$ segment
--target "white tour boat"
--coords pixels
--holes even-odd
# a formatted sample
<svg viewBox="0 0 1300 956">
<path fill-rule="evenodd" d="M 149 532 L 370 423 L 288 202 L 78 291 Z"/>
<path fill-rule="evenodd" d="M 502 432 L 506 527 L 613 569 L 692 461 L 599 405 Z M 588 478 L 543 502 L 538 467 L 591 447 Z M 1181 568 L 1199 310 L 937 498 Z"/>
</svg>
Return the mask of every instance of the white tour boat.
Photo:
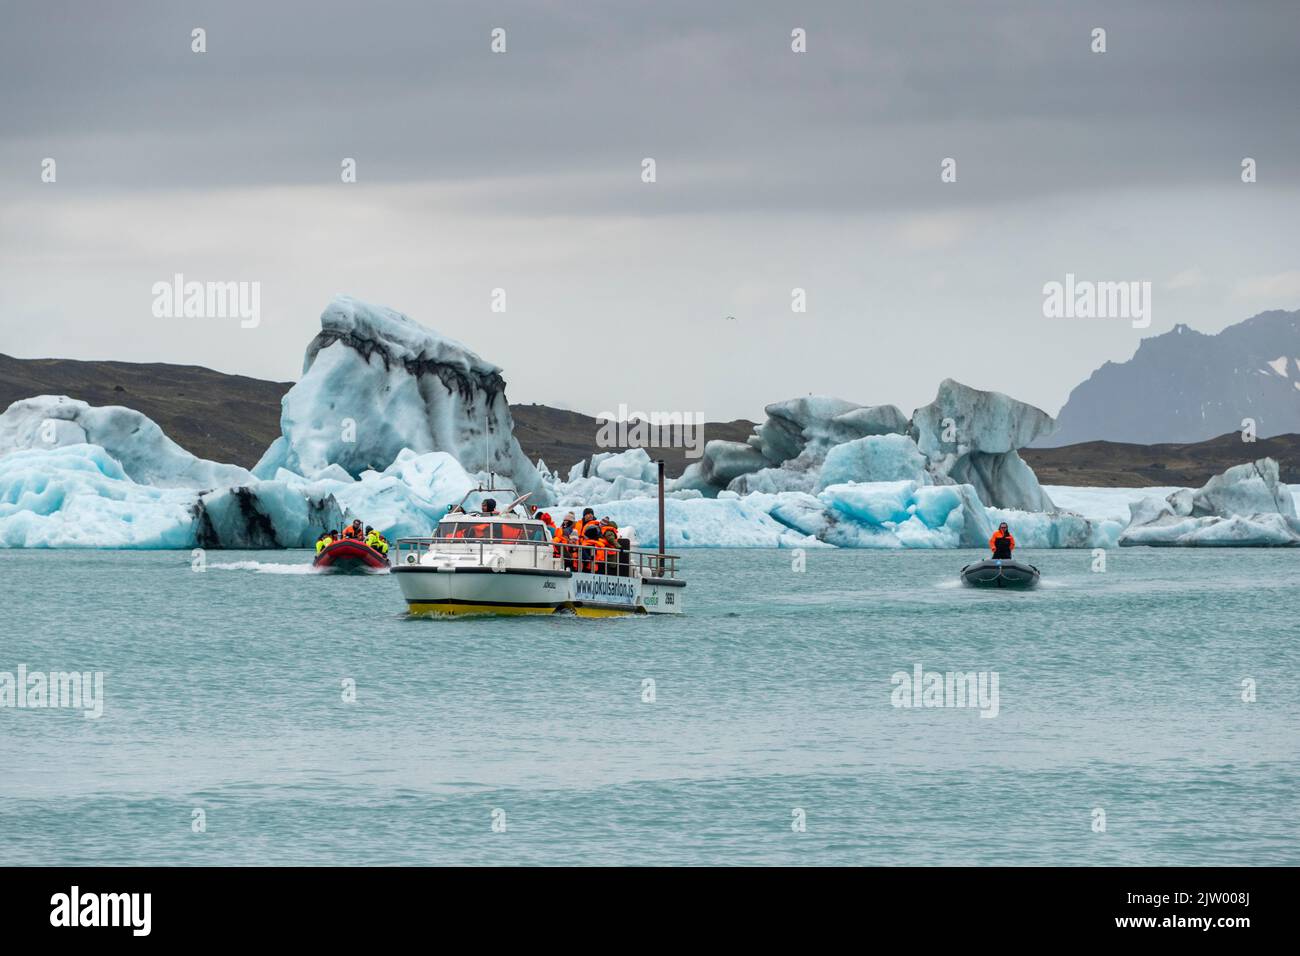
<svg viewBox="0 0 1300 956">
<path fill-rule="evenodd" d="M 411 613 L 436 615 L 501 614 L 507 615 L 569 613 L 590 617 L 644 613 L 677 614 L 682 611 L 685 582 L 677 576 L 677 555 L 631 549 L 623 538 L 617 549 L 554 543 L 552 529 L 544 522 L 528 515 L 522 496 L 500 511 L 468 512 L 461 510 L 469 495 L 443 519 L 432 538 L 398 539 L 393 569 Z M 471 494 L 493 492 L 499 489 L 477 489 Z"/>
</svg>

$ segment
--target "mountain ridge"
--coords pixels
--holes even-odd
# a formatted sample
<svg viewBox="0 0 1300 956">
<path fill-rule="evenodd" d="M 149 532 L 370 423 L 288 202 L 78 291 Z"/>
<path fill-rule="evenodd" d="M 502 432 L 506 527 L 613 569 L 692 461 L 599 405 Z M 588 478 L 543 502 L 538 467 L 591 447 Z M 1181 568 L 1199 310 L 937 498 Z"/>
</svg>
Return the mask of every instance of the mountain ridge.
<svg viewBox="0 0 1300 956">
<path fill-rule="evenodd" d="M 1037 447 L 1056 447 L 1098 440 L 1140 444 L 1198 443 L 1241 428 L 1244 419 L 1254 419 L 1258 437 L 1300 432 L 1300 311 L 1270 310 L 1208 335 L 1180 323 L 1161 335 L 1144 338 L 1131 358 L 1124 362 L 1107 361 L 1073 389 L 1057 417 L 1057 431 L 1038 443 Z"/>
</svg>

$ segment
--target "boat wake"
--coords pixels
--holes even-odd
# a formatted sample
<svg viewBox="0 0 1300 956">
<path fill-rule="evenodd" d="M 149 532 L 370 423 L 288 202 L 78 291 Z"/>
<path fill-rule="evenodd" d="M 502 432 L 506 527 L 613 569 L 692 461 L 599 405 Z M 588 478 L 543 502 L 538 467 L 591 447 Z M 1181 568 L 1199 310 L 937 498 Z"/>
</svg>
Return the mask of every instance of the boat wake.
<svg viewBox="0 0 1300 956">
<path fill-rule="evenodd" d="M 208 569 L 219 570 L 252 571 L 258 573 L 300 575 L 317 573 L 321 570 L 309 564 L 293 564 L 247 560 L 234 562 L 209 564 Z"/>
</svg>

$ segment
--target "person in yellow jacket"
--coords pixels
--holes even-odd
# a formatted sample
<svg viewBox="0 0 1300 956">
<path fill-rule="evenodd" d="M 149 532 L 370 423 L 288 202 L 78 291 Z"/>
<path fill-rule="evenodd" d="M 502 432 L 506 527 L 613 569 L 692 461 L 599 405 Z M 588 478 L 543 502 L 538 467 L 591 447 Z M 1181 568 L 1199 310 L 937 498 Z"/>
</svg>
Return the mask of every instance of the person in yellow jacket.
<svg viewBox="0 0 1300 956">
<path fill-rule="evenodd" d="M 324 532 L 317 540 L 315 545 L 316 551 L 318 554 L 325 548 L 334 543 L 334 539 L 332 536 L 332 532 Z"/>
<path fill-rule="evenodd" d="M 382 534 L 369 526 L 365 528 L 365 544 L 372 549 L 377 551 L 382 554 L 386 554 L 388 550 L 388 545 L 386 540 Z"/>
</svg>

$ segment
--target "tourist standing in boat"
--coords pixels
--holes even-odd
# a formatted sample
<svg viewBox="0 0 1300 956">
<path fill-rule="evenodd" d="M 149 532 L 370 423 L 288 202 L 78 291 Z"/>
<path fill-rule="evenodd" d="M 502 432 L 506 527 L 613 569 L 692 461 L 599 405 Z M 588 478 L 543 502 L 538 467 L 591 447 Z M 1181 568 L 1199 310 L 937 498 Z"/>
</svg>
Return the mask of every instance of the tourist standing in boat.
<svg viewBox="0 0 1300 956">
<path fill-rule="evenodd" d="M 993 552 L 993 559 L 1011 559 L 1015 544 L 1015 539 L 1011 534 L 1006 522 L 1002 522 L 990 540 L 989 545 Z"/>
<path fill-rule="evenodd" d="M 560 558 L 563 565 L 571 570 L 577 570 L 577 561 L 574 544 L 576 540 L 576 536 L 574 532 L 574 522 L 571 516 L 563 521 L 561 526 L 553 536 L 554 547 L 553 551 L 556 557 Z"/>
</svg>

